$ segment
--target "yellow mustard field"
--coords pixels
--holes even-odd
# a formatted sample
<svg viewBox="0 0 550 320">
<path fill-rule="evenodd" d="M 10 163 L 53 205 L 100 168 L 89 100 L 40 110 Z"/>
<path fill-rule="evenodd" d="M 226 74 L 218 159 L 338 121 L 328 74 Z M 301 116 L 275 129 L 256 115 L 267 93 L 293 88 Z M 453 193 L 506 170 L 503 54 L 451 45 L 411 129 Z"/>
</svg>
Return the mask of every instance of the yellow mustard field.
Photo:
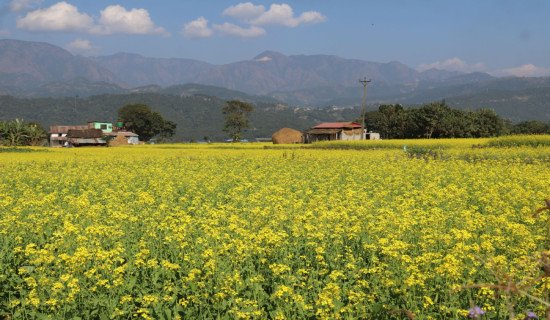
<svg viewBox="0 0 550 320">
<path fill-rule="evenodd" d="M 354 319 L 467 319 L 477 305 L 487 319 L 525 318 L 529 311 L 543 318 L 548 305 L 548 210 L 533 215 L 550 197 L 550 147 L 471 148 L 479 142 L 470 143 L 445 141 L 446 148 L 434 154 L 404 152 L 403 147 L 370 150 L 290 149 L 264 149 L 262 145 L 166 145 L 110 148 L 22 149 L 0 151 L 0 316 L 4 319 Z"/>
</svg>

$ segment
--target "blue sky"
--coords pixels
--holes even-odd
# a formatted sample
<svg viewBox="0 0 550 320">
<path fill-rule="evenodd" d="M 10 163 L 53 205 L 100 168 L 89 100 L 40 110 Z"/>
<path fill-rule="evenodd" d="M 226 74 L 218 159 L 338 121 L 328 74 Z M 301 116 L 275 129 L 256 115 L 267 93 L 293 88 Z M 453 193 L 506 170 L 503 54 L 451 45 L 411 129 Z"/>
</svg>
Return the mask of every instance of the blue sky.
<svg viewBox="0 0 550 320">
<path fill-rule="evenodd" d="M 550 1 L 544 0 L 357 0 L 328 1 L 323 0 L 277 1 L 228 1 L 182 0 L 178 1 L 112 0 L 77 1 L 23 0 L 5 0 L 0 11 L 0 38 L 48 42 L 84 56 L 108 55 L 120 52 L 136 53 L 147 57 L 188 58 L 216 64 L 222 64 L 251 59 L 265 50 L 277 51 L 287 55 L 306 54 L 325 54 L 377 62 L 398 61 L 421 71 L 434 67 L 465 72 L 480 71 L 499 76 L 550 76 Z"/>
</svg>

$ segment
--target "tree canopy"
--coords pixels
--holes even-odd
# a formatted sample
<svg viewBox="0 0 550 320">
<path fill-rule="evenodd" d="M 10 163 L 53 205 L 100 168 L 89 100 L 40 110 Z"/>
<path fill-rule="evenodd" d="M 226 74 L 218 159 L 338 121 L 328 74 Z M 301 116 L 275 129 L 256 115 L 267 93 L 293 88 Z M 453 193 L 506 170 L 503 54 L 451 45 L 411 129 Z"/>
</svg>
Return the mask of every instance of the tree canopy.
<svg viewBox="0 0 550 320">
<path fill-rule="evenodd" d="M 126 129 L 138 134 L 140 139 L 144 141 L 147 141 L 157 135 L 166 138 L 173 136 L 175 133 L 176 123 L 165 119 L 157 112 L 152 111 L 149 106 L 137 103 L 139 104 L 128 104 L 118 110 L 118 120 L 123 122 Z"/>
<path fill-rule="evenodd" d="M 367 129 L 373 131 L 380 132 L 383 139 L 409 138 L 456 138 L 479 137 L 488 137 L 502 135 L 509 131 L 504 120 L 491 109 L 479 109 L 475 111 L 465 111 L 449 107 L 444 101 L 427 104 L 420 107 L 404 109 L 400 104 L 390 105 L 380 105 L 379 110 L 367 113 L 366 116 Z"/>
<path fill-rule="evenodd" d="M 17 119 L 12 121 L 6 121 L 0 120 L 0 141 L 3 145 L 10 146 L 35 146 L 44 143 L 48 135 L 44 128 L 40 124 L 31 122 L 32 123 L 26 123 L 22 120 Z"/>
<path fill-rule="evenodd" d="M 550 132 L 550 128 L 549 124 L 534 120 L 532 121 L 523 121 L 518 123 L 512 127 L 512 133 L 517 134 L 549 134 Z"/>
<path fill-rule="evenodd" d="M 223 130 L 229 133 L 230 137 L 234 142 L 242 140 L 242 134 L 245 129 L 249 127 L 248 115 L 253 111 L 254 111 L 254 107 L 247 103 L 235 100 L 227 101 L 227 106 L 222 109 L 222 113 L 224 114 L 226 120 L 225 125 Z"/>
</svg>

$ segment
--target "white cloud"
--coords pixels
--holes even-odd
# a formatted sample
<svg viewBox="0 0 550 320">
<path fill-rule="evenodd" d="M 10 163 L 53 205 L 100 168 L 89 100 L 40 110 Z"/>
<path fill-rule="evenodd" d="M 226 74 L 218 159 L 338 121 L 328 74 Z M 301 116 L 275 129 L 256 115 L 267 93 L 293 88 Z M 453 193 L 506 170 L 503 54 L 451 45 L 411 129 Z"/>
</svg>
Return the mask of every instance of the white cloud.
<svg viewBox="0 0 550 320">
<path fill-rule="evenodd" d="M 302 13 L 299 17 L 295 18 L 293 10 L 288 4 L 271 4 L 270 9 L 251 21 L 248 23 L 255 25 L 278 25 L 290 27 L 295 27 L 301 24 L 313 24 L 323 22 L 328 19 L 320 13 L 315 11 L 310 11 Z"/>
<path fill-rule="evenodd" d="M 213 28 L 220 32 L 222 35 L 226 35 L 247 38 L 252 38 L 262 36 L 266 34 L 265 30 L 261 28 L 256 26 L 252 26 L 249 28 L 243 28 L 239 26 L 229 23 L 225 23 L 222 25 L 214 25 Z"/>
<path fill-rule="evenodd" d="M 91 17 L 85 13 L 80 13 L 78 8 L 64 1 L 52 5 L 50 7 L 29 12 L 23 17 L 17 18 L 17 28 L 32 31 L 52 31 L 83 32 L 99 35 L 124 34 L 157 34 L 166 36 L 170 35 L 164 28 L 155 26 L 147 10 L 143 9 L 135 9 L 127 10 L 123 7 L 119 5 L 108 6 L 102 11 L 99 19 L 97 22 Z"/>
<path fill-rule="evenodd" d="M 260 37 L 266 34 L 266 30 L 258 26 L 267 25 L 275 25 L 293 27 L 304 24 L 313 24 L 323 22 L 328 19 L 317 11 L 310 11 L 302 13 L 299 17 L 295 17 L 293 10 L 288 4 L 272 4 L 267 12 L 265 6 L 261 5 L 255 5 L 250 2 L 244 2 L 227 8 L 222 12 L 222 16 L 234 18 L 239 20 L 244 23 L 249 25 L 247 28 L 230 23 L 216 24 L 212 26 L 212 29 L 208 27 L 208 20 L 203 17 L 186 24 L 181 32 L 181 34 L 188 38 L 203 38 L 213 36 L 213 30 L 217 31 L 220 35 L 248 38 Z"/>
<path fill-rule="evenodd" d="M 467 73 L 472 72 L 478 72 L 485 71 L 486 69 L 485 65 L 480 62 L 471 65 L 464 61 L 456 57 L 455 58 L 449 59 L 442 62 L 438 61 L 430 64 L 422 64 L 418 66 L 417 70 L 421 72 L 431 69 L 437 69 L 451 71 L 458 71 Z"/>
<path fill-rule="evenodd" d="M 203 17 L 199 17 L 199 18 L 184 25 L 184 27 L 180 34 L 184 35 L 187 38 L 204 38 L 209 37 L 214 33 L 208 26 L 208 20 Z"/>
<path fill-rule="evenodd" d="M 265 12 L 265 8 L 262 4 L 257 6 L 249 2 L 245 3 L 241 3 L 235 6 L 232 6 L 224 10 L 222 14 L 223 16 L 227 16 L 242 20 L 246 20 L 259 17 L 263 13 Z"/>
<path fill-rule="evenodd" d="M 134 8 L 128 11 L 123 7 L 119 5 L 113 5 L 107 7 L 101 11 L 101 16 L 99 20 L 99 25 L 91 29 L 91 33 L 108 35 L 115 34 L 157 34 L 165 36 L 170 35 L 163 27 L 156 27 L 151 19 L 148 11 L 144 9 L 136 9 Z"/>
<path fill-rule="evenodd" d="M 504 76 L 508 76 L 529 77 L 535 77 L 550 76 L 550 68 L 538 67 L 532 64 L 527 64 L 519 67 L 514 68 L 502 69 L 494 72 L 493 75 Z"/>
<path fill-rule="evenodd" d="M 6 4 L 7 9 L 12 12 L 20 13 L 31 9 L 42 2 L 44 0 L 14 0 Z"/>
<path fill-rule="evenodd" d="M 83 40 L 79 38 L 77 38 L 72 42 L 66 45 L 65 48 L 71 52 L 75 54 L 90 54 L 95 53 L 97 52 L 99 48 L 92 46 L 89 40 Z"/>
<path fill-rule="evenodd" d="M 86 31 L 93 27 L 93 19 L 85 13 L 80 13 L 76 7 L 63 1 L 44 9 L 40 9 L 27 13 L 24 18 L 19 17 L 16 22 L 17 28 L 32 31 Z"/>
</svg>

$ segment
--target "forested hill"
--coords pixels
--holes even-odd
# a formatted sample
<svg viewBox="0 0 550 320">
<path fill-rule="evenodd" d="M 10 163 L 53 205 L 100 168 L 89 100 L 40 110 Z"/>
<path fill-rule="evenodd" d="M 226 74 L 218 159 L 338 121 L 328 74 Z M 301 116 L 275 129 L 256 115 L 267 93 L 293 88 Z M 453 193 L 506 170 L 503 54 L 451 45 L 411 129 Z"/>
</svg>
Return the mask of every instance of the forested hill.
<svg viewBox="0 0 550 320">
<path fill-rule="evenodd" d="M 146 104 L 154 111 L 159 112 L 164 118 L 177 123 L 177 128 L 175 138 L 184 141 L 193 139 L 198 140 L 206 136 L 215 141 L 224 141 L 228 135 L 222 130 L 225 121 L 221 111 L 226 104 L 226 99 L 207 96 L 179 96 L 167 94 L 149 93 L 119 94 L 100 95 L 83 98 L 70 97 L 58 98 L 17 98 L 10 96 L 0 96 L 0 119 L 23 119 L 28 122 L 35 121 L 47 128 L 53 125 L 78 125 L 85 124 L 89 121 L 100 121 L 115 122 L 117 118 L 117 110 L 127 104 L 141 103 Z M 253 102 L 255 109 L 250 118 L 250 128 L 243 137 L 250 139 L 258 137 L 269 137 L 278 130 L 284 127 L 289 127 L 301 131 L 309 128 L 321 122 L 340 121 L 348 121 L 356 119 L 361 113 L 360 108 L 333 108 L 317 109 L 295 108 L 271 102 Z"/>
<path fill-rule="evenodd" d="M 515 123 L 522 121 L 536 120 L 546 122 L 550 122 L 550 87 L 543 87 L 541 88 L 529 88 L 518 90 L 488 90 L 485 92 L 458 96 L 446 98 L 448 104 L 458 109 L 492 108 L 500 115 L 504 118 L 508 119 Z"/>
</svg>

